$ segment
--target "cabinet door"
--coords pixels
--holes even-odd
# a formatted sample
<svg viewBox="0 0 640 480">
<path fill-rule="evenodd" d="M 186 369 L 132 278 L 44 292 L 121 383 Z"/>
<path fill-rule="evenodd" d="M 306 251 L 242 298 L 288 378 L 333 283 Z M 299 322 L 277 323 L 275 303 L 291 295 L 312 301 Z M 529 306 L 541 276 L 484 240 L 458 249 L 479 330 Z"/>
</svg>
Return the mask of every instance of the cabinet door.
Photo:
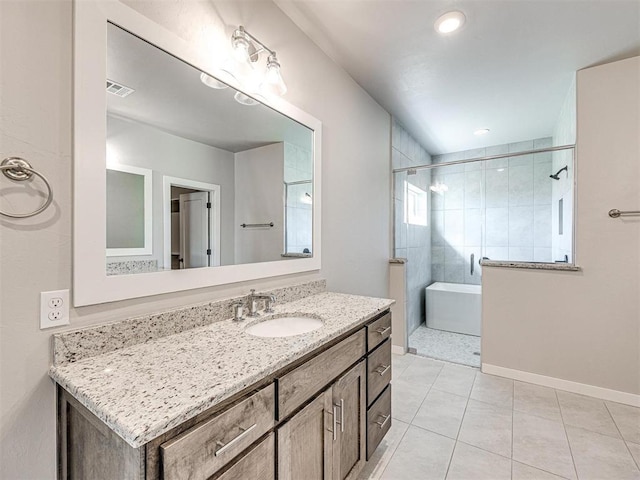
<svg viewBox="0 0 640 480">
<path fill-rule="evenodd" d="M 366 460 L 366 371 L 365 362 L 361 361 L 334 384 L 332 388 L 332 399 L 337 415 L 337 441 L 333 442 L 333 480 L 341 480 L 357 476 L 362 468 Z"/>
<path fill-rule="evenodd" d="M 319 396 L 277 430 L 278 454 L 278 480 L 330 480 L 332 476 L 332 469 L 333 453 L 332 448 L 334 435 L 332 426 L 333 414 L 332 416 L 331 388 Z"/>
</svg>

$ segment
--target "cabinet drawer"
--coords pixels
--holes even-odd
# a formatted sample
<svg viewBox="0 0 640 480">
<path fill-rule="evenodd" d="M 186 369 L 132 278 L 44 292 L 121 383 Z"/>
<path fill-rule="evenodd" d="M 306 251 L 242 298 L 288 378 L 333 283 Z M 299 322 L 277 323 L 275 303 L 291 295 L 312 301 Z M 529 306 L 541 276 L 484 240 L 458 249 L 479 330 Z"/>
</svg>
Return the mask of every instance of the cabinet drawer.
<svg viewBox="0 0 640 480">
<path fill-rule="evenodd" d="M 368 376 L 367 385 L 367 405 L 371 404 L 391 381 L 391 340 L 388 339 L 367 357 L 367 372 Z"/>
<path fill-rule="evenodd" d="M 383 316 L 367 325 L 367 339 L 368 351 L 370 351 L 385 340 L 391 336 L 391 313 L 389 312 Z"/>
<path fill-rule="evenodd" d="M 184 479 L 207 479 L 214 473 L 274 426 L 275 397 L 275 386 L 271 384 L 218 415 L 197 425 L 160 446 L 165 480 Z"/>
<path fill-rule="evenodd" d="M 365 344 L 365 330 L 361 329 L 349 337 L 301 365 L 278 379 L 278 418 L 283 419 L 330 383 L 350 366 L 357 362 L 366 353 Z"/>
<path fill-rule="evenodd" d="M 367 459 L 368 461 L 376 448 L 391 426 L 391 386 L 390 384 L 382 394 L 369 409 L 367 413 Z"/>
<path fill-rule="evenodd" d="M 247 480 L 251 479 L 270 480 L 275 480 L 275 434 L 271 433 L 267 438 L 254 447 L 235 464 L 215 480 Z"/>
</svg>

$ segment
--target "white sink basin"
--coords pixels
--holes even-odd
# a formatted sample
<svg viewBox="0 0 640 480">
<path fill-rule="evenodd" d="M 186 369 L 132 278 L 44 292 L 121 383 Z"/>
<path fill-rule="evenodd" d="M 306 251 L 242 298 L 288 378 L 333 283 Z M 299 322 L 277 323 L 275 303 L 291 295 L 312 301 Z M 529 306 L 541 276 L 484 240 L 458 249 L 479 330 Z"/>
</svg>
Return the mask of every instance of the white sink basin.
<svg viewBox="0 0 640 480">
<path fill-rule="evenodd" d="M 246 332 L 251 335 L 261 337 L 287 337 L 307 333 L 318 329 L 323 326 L 323 322 L 316 318 L 300 316 L 292 316 L 290 317 L 281 317 L 269 320 L 263 321 L 246 328 Z"/>
</svg>

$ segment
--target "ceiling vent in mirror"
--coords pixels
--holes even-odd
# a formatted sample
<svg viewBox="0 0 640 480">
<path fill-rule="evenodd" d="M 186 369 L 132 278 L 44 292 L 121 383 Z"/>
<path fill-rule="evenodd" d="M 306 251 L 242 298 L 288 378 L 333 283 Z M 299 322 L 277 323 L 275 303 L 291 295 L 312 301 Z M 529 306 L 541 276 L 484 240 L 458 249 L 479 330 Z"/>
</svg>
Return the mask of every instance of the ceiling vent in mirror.
<svg viewBox="0 0 640 480">
<path fill-rule="evenodd" d="M 110 80 L 107 80 L 106 84 L 106 88 L 107 92 L 123 98 L 126 97 L 135 91 L 134 89 L 125 86 L 117 83 Z"/>
</svg>

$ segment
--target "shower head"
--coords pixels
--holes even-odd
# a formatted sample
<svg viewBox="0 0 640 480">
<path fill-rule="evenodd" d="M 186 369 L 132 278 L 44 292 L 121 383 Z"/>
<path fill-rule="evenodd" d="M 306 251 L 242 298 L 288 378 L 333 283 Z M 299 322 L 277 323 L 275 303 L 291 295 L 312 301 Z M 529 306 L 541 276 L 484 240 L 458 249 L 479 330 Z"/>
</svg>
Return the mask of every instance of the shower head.
<svg viewBox="0 0 640 480">
<path fill-rule="evenodd" d="M 567 177 L 568 175 L 568 166 L 565 166 L 562 168 L 555 174 L 550 175 L 550 179 L 551 178 L 555 180 L 559 180 L 560 179 L 559 174 L 563 171 L 567 171 Z"/>
</svg>

